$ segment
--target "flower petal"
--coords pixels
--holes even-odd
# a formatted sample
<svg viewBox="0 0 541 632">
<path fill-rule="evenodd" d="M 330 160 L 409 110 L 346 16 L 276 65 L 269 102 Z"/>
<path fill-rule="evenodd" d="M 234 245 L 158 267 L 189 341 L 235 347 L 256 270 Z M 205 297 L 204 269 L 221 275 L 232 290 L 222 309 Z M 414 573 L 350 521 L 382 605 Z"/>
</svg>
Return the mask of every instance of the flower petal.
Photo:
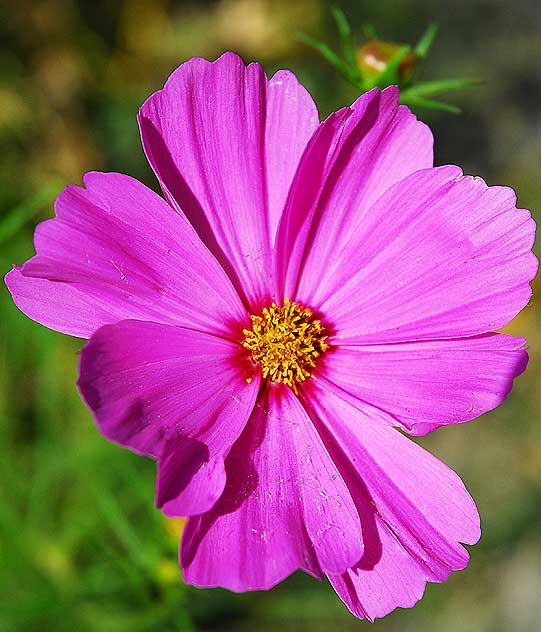
<svg viewBox="0 0 541 632">
<path fill-rule="evenodd" d="M 433 139 L 429 128 L 417 120 L 407 108 L 398 104 L 398 88 L 391 87 L 381 92 L 376 89 L 362 95 L 352 106 L 332 115 L 321 126 L 324 130 L 318 130 L 318 138 L 313 138 L 301 160 L 281 222 L 277 243 L 278 248 L 279 278 L 285 296 L 292 296 L 308 304 L 314 304 L 312 295 L 327 272 L 334 267 L 337 253 L 352 239 L 373 203 L 391 186 L 416 170 L 433 166 Z M 307 185 L 313 192 L 309 197 L 306 193 Z M 337 126 L 336 116 L 343 116 Z M 328 132 L 334 135 L 329 143 Z"/>
<path fill-rule="evenodd" d="M 278 72 L 268 81 L 265 139 L 267 182 L 271 228 L 271 234 L 274 241 L 280 219 L 293 178 L 306 145 L 319 123 L 319 118 L 317 108 L 311 96 L 291 72 L 282 70 Z"/>
<path fill-rule="evenodd" d="M 230 445 L 226 440 L 221 451 L 211 457 L 209 447 L 204 443 L 198 440 L 183 437 L 180 441 L 176 440 L 165 446 L 161 456 L 158 461 L 158 474 L 156 482 L 156 506 L 162 509 L 165 515 L 172 517 L 182 517 L 190 515 L 197 515 L 208 511 L 215 503 L 225 487 L 226 475 L 224 464 L 224 455 Z"/>
<path fill-rule="evenodd" d="M 416 560 L 403 546 L 400 541 L 368 502 L 359 497 L 356 500 L 362 524 L 368 525 L 366 531 L 371 530 L 370 551 L 357 566 L 340 575 L 329 575 L 329 580 L 339 596 L 353 614 L 359 618 L 373 620 L 384 616 L 398 607 L 409 608 L 416 604 L 423 595 L 427 580 L 426 575 Z"/>
<path fill-rule="evenodd" d="M 442 425 L 469 421 L 494 408 L 504 401 L 512 387 L 513 379 L 525 370 L 528 358 L 527 352 L 520 348 L 525 340 L 501 334 L 488 334 L 471 338 L 382 345 L 363 345 L 352 347 L 340 347 L 328 354 L 322 374 L 329 380 L 360 400 L 387 412 L 407 430 L 416 434 L 424 434 Z"/>
<path fill-rule="evenodd" d="M 17 307 L 25 314 L 32 319 L 51 329 L 77 337 L 87 338 L 97 329 L 104 324 L 116 321 L 122 317 L 111 306 L 111 301 L 102 304 L 96 297 L 80 290 L 78 285 L 30 277 L 23 274 L 23 266 L 15 266 L 5 277 L 5 282 Z"/>
<path fill-rule="evenodd" d="M 253 308 L 268 299 L 272 292 L 273 278 L 272 242 L 283 204 L 301 154 L 318 121 L 317 110 L 310 96 L 290 72 L 281 72 L 268 82 L 259 64 L 245 65 L 237 55 L 227 53 L 212 63 L 199 59 L 192 59 L 178 68 L 169 79 L 164 88 L 148 98 L 140 110 L 139 121 L 145 152 L 168 198 L 185 212 L 201 237 L 230 275 L 238 290 Z"/>
<path fill-rule="evenodd" d="M 480 537 L 479 517 L 474 503 L 460 479 L 453 471 L 395 429 L 381 424 L 372 414 L 371 408 L 343 394 L 338 395 L 323 379 L 311 384 L 305 405 L 316 424 L 355 501 L 363 526 L 364 556 L 357 564 L 340 578 L 330 576 L 331 582 L 355 614 L 372 618 L 382 616 L 398 606 L 411 606 L 422 594 L 422 585 L 427 581 L 444 582 L 452 571 L 464 568 L 468 562 L 468 553 L 459 543 L 474 544 Z M 400 587 L 401 581 L 407 581 L 408 585 Z"/>
<path fill-rule="evenodd" d="M 259 385 L 259 377 L 250 384 L 246 382 L 238 345 L 214 336 L 178 327 L 141 321 L 129 320 L 100 328 L 83 349 L 81 356 L 79 387 L 83 397 L 94 414 L 98 427 L 105 437 L 134 451 L 159 459 L 159 473 L 157 489 L 157 504 L 173 515 L 200 513 L 210 508 L 221 494 L 225 483 L 223 460 L 245 425 L 254 405 Z"/>
<path fill-rule="evenodd" d="M 185 219 L 171 208 L 165 201 L 139 182 L 125 175 L 110 173 L 88 173 L 84 179 L 86 189 L 71 185 L 62 192 L 56 202 L 56 218 L 40 224 L 36 230 L 35 241 L 37 255 L 7 275 L 6 282 L 18 307 L 32 318 L 56 330 L 76 336 L 89 337 L 99 326 L 129 318 L 176 324 L 232 338 L 238 337 L 238 326 L 248 317 L 241 302 L 225 273 Z"/>
<path fill-rule="evenodd" d="M 516 198 L 513 190 L 503 187 L 488 187 L 481 178 L 461 177 L 457 167 L 442 167 L 417 172 L 394 186 L 374 204 L 355 236 L 338 257 L 339 263 L 319 285 L 312 304 L 325 313 L 334 326 L 336 344 L 361 344 L 469 336 L 495 330 L 503 326 L 525 306 L 531 295 L 529 284 L 537 269 L 537 260 L 531 251 L 536 227 L 529 212 L 515 207 Z"/>
<path fill-rule="evenodd" d="M 317 576 L 323 571 L 338 573 L 355 564 L 362 556 L 361 529 L 357 514 L 348 491 L 304 409 L 290 390 L 280 385 L 271 385 L 258 403 L 244 432 L 226 459 L 227 483 L 223 495 L 210 512 L 189 522 L 182 540 L 181 562 L 186 582 L 201 586 L 221 586 L 237 591 L 269 588 L 300 567 Z"/>
</svg>

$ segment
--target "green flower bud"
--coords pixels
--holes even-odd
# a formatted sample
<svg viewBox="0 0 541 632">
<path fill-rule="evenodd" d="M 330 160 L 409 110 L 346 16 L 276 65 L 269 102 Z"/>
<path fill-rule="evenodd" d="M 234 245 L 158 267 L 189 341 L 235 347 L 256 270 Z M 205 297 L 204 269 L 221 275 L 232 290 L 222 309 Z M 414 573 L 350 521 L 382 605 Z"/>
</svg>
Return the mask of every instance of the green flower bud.
<svg viewBox="0 0 541 632">
<path fill-rule="evenodd" d="M 395 58 L 397 54 L 404 46 L 397 43 L 374 39 L 368 41 L 357 49 L 356 58 L 357 64 L 362 76 L 374 81 L 387 70 L 390 62 Z M 404 83 L 410 81 L 416 68 L 417 58 L 415 54 L 410 51 L 403 56 L 396 70 L 396 83 Z"/>
</svg>

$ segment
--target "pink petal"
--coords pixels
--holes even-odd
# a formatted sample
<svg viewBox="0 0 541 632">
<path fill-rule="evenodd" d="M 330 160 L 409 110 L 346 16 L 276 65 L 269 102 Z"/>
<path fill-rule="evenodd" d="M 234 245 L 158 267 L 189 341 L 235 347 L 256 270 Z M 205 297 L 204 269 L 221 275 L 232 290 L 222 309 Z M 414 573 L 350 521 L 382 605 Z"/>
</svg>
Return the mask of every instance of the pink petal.
<svg viewBox="0 0 541 632">
<path fill-rule="evenodd" d="M 329 380 L 360 400 L 389 413 L 406 429 L 416 434 L 424 434 L 442 425 L 469 421 L 502 403 L 511 390 L 513 379 L 526 368 L 528 353 L 520 348 L 525 340 L 499 334 L 489 334 L 473 338 L 380 345 L 362 345 L 354 347 L 339 347 L 325 356 L 325 366 L 322 374 Z"/>
<path fill-rule="evenodd" d="M 181 561 L 186 581 L 199 586 L 221 586 L 237 591 L 269 588 L 300 567 L 317 576 L 323 571 L 339 573 L 356 563 L 362 555 L 361 530 L 359 520 L 348 490 L 305 411 L 290 390 L 279 385 L 271 385 L 256 407 L 244 433 L 231 451 L 226 461 L 227 483 L 224 493 L 210 512 L 189 522 L 182 540 Z"/>
<path fill-rule="evenodd" d="M 158 474 L 156 484 L 156 506 L 162 509 L 167 516 L 174 517 L 182 517 L 190 515 L 197 515 L 208 511 L 215 503 L 225 487 L 226 475 L 224 464 L 224 455 L 231 446 L 229 435 L 224 435 L 224 445 L 211 456 L 211 451 L 207 445 L 199 440 L 182 437 L 181 441 L 176 440 L 165 446 L 158 461 Z"/>
<path fill-rule="evenodd" d="M 398 606 L 408 607 L 421 597 L 423 584 L 428 581 L 443 582 L 452 571 L 464 568 L 468 562 L 468 553 L 459 543 L 474 544 L 480 537 L 479 517 L 474 503 L 459 477 L 445 465 L 396 430 L 380 423 L 372 414 L 371 408 L 343 394 L 339 395 L 321 379 L 313 383 L 306 405 L 312 418 L 329 433 L 326 442 L 353 496 L 363 524 L 364 558 L 340 578 L 329 576 L 340 595 L 355 614 L 372 618 L 383 616 Z"/>
<path fill-rule="evenodd" d="M 325 131 L 319 130 L 319 138 L 312 140 L 301 160 L 279 229 L 278 241 L 281 285 L 285 296 L 293 296 L 309 305 L 314 303 L 313 294 L 328 271 L 334 267 L 337 254 L 355 235 L 373 203 L 391 186 L 416 170 L 433 166 L 432 136 L 428 127 L 418 121 L 407 108 L 398 105 L 398 89 L 391 87 L 382 92 L 374 90 L 362 95 L 352 106 L 333 115 L 322 124 Z M 306 194 L 306 186 L 313 192 Z M 341 115 L 341 122 L 335 119 Z"/>
<path fill-rule="evenodd" d="M 129 318 L 177 324 L 232 338 L 238 337 L 238 323 L 245 321 L 247 316 L 238 296 L 224 272 L 185 219 L 171 208 L 165 201 L 139 182 L 122 174 L 88 173 L 84 179 L 86 189 L 71 185 L 61 193 L 56 203 L 56 218 L 38 225 L 35 237 L 37 255 L 7 275 L 6 282 L 18 307 L 34 320 L 59 331 L 87 338 L 102 325 Z"/>
<path fill-rule="evenodd" d="M 319 123 L 317 108 L 310 95 L 291 72 L 282 70 L 277 72 L 268 82 L 265 139 L 267 182 L 271 231 L 274 240 L 290 187 L 301 157 L 309 139 Z"/>
<path fill-rule="evenodd" d="M 389 528 L 368 501 L 360 496 L 356 499 L 361 521 L 365 525 L 366 539 L 370 538 L 372 558 L 368 552 L 357 566 L 340 575 L 329 575 L 329 580 L 339 596 L 353 614 L 359 618 L 372 620 L 383 617 L 397 607 L 408 608 L 416 604 L 423 595 L 427 580 L 425 573 L 414 557 L 410 555 L 393 532 Z"/>
<path fill-rule="evenodd" d="M 442 167 L 415 173 L 393 187 L 374 204 L 354 238 L 337 258 L 338 264 L 318 286 L 312 304 L 325 313 L 335 328 L 335 341 L 340 344 L 360 344 L 468 336 L 498 329 L 514 317 L 530 298 L 531 290 L 528 284 L 537 271 L 537 262 L 531 251 L 536 227 L 528 211 L 516 208 L 514 191 L 504 187 L 488 187 L 481 178 L 461 177 L 457 167 Z"/>
<path fill-rule="evenodd" d="M 208 511 L 220 495 L 225 484 L 224 458 L 244 427 L 254 405 L 259 385 L 259 378 L 248 384 L 245 378 L 238 345 L 214 336 L 173 326 L 132 320 L 102 327 L 91 338 L 82 351 L 78 386 L 85 401 L 93 412 L 100 430 L 107 438 L 132 450 L 159 459 L 159 472 L 156 503 L 174 516 Z"/>
<path fill-rule="evenodd" d="M 273 285 L 273 265 L 272 245 L 277 223 L 300 156 L 318 121 L 317 111 L 312 99 L 291 73 L 281 72 L 268 82 L 260 65 L 252 64 L 247 67 L 237 55 L 228 52 L 213 63 L 200 59 L 193 59 L 180 66 L 169 79 L 164 88 L 150 97 L 141 108 L 139 120 L 144 149 L 166 195 L 185 212 L 203 240 L 229 273 L 237 288 L 253 307 L 268 299 Z"/>
<path fill-rule="evenodd" d="M 15 266 L 5 277 L 5 281 L 15 303 L 20 310 L 32 319 L 51 329 L 71 335 L 87 339 L 97 328 L 106 323 L 113 322 L 119 318 L 108 303 L 102 304 L 92 295 L 80 290 L 78 285 L 71 283 L 65 283 L 27 276 L 23 275 L 22 266 Z"/>
</svg>

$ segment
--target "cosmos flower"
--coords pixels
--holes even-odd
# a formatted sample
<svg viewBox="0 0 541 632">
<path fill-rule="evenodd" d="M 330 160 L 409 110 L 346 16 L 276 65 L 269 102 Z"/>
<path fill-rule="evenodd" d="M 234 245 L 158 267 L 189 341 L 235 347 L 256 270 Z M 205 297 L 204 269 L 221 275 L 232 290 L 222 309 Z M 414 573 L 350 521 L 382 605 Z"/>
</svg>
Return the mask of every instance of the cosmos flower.
<svg viewBox="0 0 541 632">
<path fill-rule="evenodd" d="M 440 582 L 469 562 L 463 544 L 475 544 L 480 534 L 477 507 L 457 475 L 404 435 L 423 435 L 440 426 L 468 421 L 502 403 L 527 361 L 524 340 L 492 332 L 509 322 L 528 301 L 537 263 L 531 251 L 535 227 L 527 211 L 516 209 L 514 192 L 462 174 L 456 166 L 433 167 L 432 135 L 398 100 L 398 89 L 373 90 L 320 123 L 313 99 L 290 72 L 280 71 L 268 81 L 258 64 L 247 65 L 230 52 L 212 63 L 196 58 L 182 65 L 140 109 L 139 120 L 144 149 L 167 201 L 127 175 L 89 172 L 82 187 L 68 186 L 57 200 L 55 217 L 36 228 L 36 255 L 5 279 L 20 310 L 56 331 L 90 339 L 81 353 L 79 387 L 105 438 L 157 460 L 156 503 L 168 516 L 189 516 L 179 554 L 186 582 L 202 587 L 221 586 L 236 591 L 268 589 L 298 569 L 329 580 L 355 616 L 372 619 L 419 600 L 427 581 Z"/>
</svg>

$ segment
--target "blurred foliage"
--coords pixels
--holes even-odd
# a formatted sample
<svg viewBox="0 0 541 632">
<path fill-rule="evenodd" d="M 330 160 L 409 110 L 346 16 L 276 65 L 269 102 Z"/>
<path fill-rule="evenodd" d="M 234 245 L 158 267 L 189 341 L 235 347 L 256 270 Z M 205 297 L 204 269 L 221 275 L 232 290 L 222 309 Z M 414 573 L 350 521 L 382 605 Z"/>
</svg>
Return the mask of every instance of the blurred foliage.
<svg viewBox="0 0 541 632">
<path fill-rule="evenodd" d="M 0 632 L 85 632 L 227 630 L 243 632 L 355 630 L 369 625 L 350 616 L 328 586 L 298 573 L 270 592 L 235 595 L 223 590 L 199 590 L 183 585 L 177 563 L 177 542 L 183 523 L 167 521 L 153 507 L 154 464 L 102 440 L 76 392 L 77 353 L 83 342 L 46 330 L 17 312 L 4 286 L 0 290 L 0 560 Z M 323 115 L 351 101 L 359 92 L 340 77 L 311 49 L 297 40 L 298 31 L 309 32 L 339 48 L 328 5 L 318 0 L 222 0 L 216 2 L 20 0 L 0 5 L 0 26 L 3 43 L 0 53 L 0 260 L 3 271 L 32 255 L 32 231 L 36 222 L 52 215 L 53 198 L 66 182 L 80 183 L 82 173 L 94 169 L 123 171 L 156 187 L 141 150 L 135 115 L 146 95 L 160 87 L 173 67 L 193 55 L 215 57 L 227 48 L 264 63 L 269 74 L 281 66 L 293 69 L 314 95 Z M 420 442 L 461 474 L 478 503 L 483 523 L 483 540 L 472 551 L 471 566 L 442 585 L 429 585 L 424 600 L 411 611 L 399 610 L 373 627 L 390 631 L 528 631 L 538 629 L 541 582 L 541 388 L 540 303 L 533 302 L 507 329 L 530 338 L 531 362 L 506 404 L 477 422 L 440 430 Z M 541 182 L 538 175 L 541 152 L 541 18 L 536 0 L 458 0 L 450 4 L 418 0 L 366 2 L 340 2 L 354 29 L 371 22 L 386 41 L 417 41 L 428 22 L 442 25 L 437 45 L 423 67 L 422 79 L 429 81 L 442 76 L 483 78 L 482 88 L 456 96 L 465 114 L 459 118 L 432 112 L 423 116 L 436 132 L 436 163 L 457 163 L 492 182 L 515 185 L 520 205 L 532 209 L 539 220 Z"/>
<path fill-rule="evenodd" d="M 427 57 L 437 34 L 437 26 L 433 23 L 425 29 L 415 46 L 386 41 L 379 38 L 373 25 L 365 25 L 363 29 L 368 39 L 363 43 L 357 42 L 346 15 L 340 8 L 333 6 L 331 10 L 339 35 L 341 52 L 337 53 L 325 42 L 301 32 L 299 38 L 319 52 L 334 69 L 362 93 L 375 88 L 383 89 L 393 84 L 400 87 L 400 102 L 415 109 L 436 110 L 456 114 L 462 113 L 460 109 L 456 106 L 434 98 L 446 93 L 479 85 L 479 81 L 468 79 L 439 79 L 421 82 L 417 81 L 418 66 Z"/>
</svg>

